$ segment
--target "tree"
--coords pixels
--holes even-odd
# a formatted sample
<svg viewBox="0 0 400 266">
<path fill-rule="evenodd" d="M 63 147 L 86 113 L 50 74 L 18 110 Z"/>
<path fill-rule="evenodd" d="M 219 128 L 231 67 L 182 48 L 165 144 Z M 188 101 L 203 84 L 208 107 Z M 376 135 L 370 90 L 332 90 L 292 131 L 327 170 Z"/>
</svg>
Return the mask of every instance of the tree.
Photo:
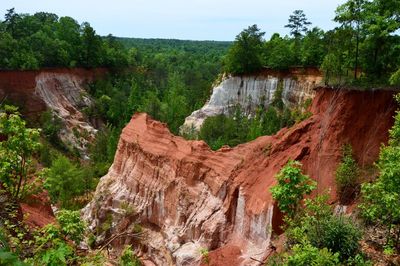
<svg viewBox="0 0 400 266">
<path fill-rule="evenodd" d="M 270 189 L 273 199 L 276 200 L 281 211 L 292 217 L 294 216 L 301 201 L 306 194 L 310 194 L 316 187 L 316 182 L 311 179 L 307 176 L 302 174 L 301 168 L 302 164 L 297 161 L 289 161 L 280 171 L 276 176 L 278 184 L 274 186 Z"/>
<path fill-rule="evenodd" d="M 325 36 L 324 31 L 316 27 L 311 30 L 307 32 L 307 33 L 303 39 L 301 46 L 300 57 L 300 61 L 303 66 L 312 66 L 319 67 L 322 63 L 325 52 L 326 47 L 324 37 Z"/>
<path fill-rule="evenodd" d="M 275 33 L 268 42 L 265 43 L 264 48 L 263 54 L 267 66 L 274 69 L 283 70 L 287 69 L 296 63 L 296 53 L 294 49 L 293 41 L 287 37 L 281 38 L 279 34 Z"/>
<path fill-rule="evenodd" d="M 168 90 L 163 100 L 162 105 L 162 120 L 168 124 L 169 128 L 173 133 L 178 134 L 180 125 L 182 125 L 185 119 L 188 114 L 188 107 L 186 98 L 184 95 L 185 90 L 185 86 L 179 75 L 176 72 L 170 75 L 168 82 Z"/>
<path fill-rule="evenodd" d="M 15 107 L 5 106 L 5 112 L 0 113 L 0 136 L 2 136 L 6 139 L 0 142 L 0 179 L 4 187 L 9 190 L 14 197 L 18 199 L 24 194 L 24 190 L 30 173 L 32 162 L 32 156 L 40 147 L 39 136 L 40 134 L 38 129 L 34 129 L 26 128 L 26 123 L 20 116 Z"/>
<path fill-rule="evenodd" d="M 295 10 L 292 15 L 291 14 L 288 21 L 289 23 L 284 27 L 290 28 L 290 33 L 297 39 L 301 37 L 303 32 L 304 33 L 308 30 L 307 26 L 311 25 L 311 22 L 308 21 L 305 14 L 304 14 L 303 10 Z"/>
<path fill-rule="evenodd" d="M 342 204 L 346 204 L 352 199 L 357 188 L 357 181 L 359 173 L 359 169 L 357 164 L 354 158 L 353 159 L 353 154 L 351 145 L 345 145 L 343 148 L 343 156 L 341 162 L 336 170 L 336 180 L 337 194 Z"/>
<path fill-rule="evenodd" d="M 294 217 L 288 220 L 288 225 L 285 232 L 287 239 L 287 243 L 289 247 L 299 245 L 309 244 L 316 248 L 329 250 L 337 255 L 343 263 L 358 254 L 360 248 L 361 232 L 358 226 L 349 218 L 343 215 L 334 213 L 334 209 L 328 203 L 328 195 L 317 196 L 315 199 L 306 199 L 302 208 L 298 211 Z"/>
<path fill-rule="evenodd" d="M 342 23 L 343 26 L 348 26 L 354 29 L 356 39 L 356 43 L 354 69 L 354 79 L 357 79 L 357 73 L 359 65 L 359 51 L 361 28 L 363 23 L 365 19 L 364 17 L 365 15 L 364 10 L 366 2 L 365 0 L 349 0 L 344 4 L 338 7 L 336 11 L 336 17 L 333 19 L 337 22 Z"/>
<path fill-rule="evenodd" d="M 73 164 L 64 156 L 60 155 L 53 161 L 52 165 L 47 174 L 47 177 L 45 181 L 44 186 L 48 191 L 51 199 L 53 203 L 58 203 L 64 208 L 74 208 L 75 206 L 73 201 L 74 197 L 78 196 L 84 192 L 84 187 L 82 186 L 83 174 L 81 170 L 77 166 Z"/>
<path fill-rule="evenodd" d="M 98 67 L 101 63 L 101 59 L 100 55 L 101 51 L 101 37 L 96 34 L 95 30 L 91 27 L 89 23 L 86 22 L 81 25 L 82 54 L 81 55 L 82 65 L 86 67 Z"/>
<path fill-rule="evenodd" d="M 380 172 L 378 179 L 375 182 L 362 184 L 361 194 L 362 198 L 362 202 L 359 206 L 362 215 L 367 222 L 383 225 L 387 230 L 387 243 L 399 250 L 400 232 L 400 210 L 399 206 L 400 198 L 400 120 L 400 111 L 397 111 L 395 118 L 395 122 L 392 128 L 389 132 L 390 137 L 388 145 L 381 148 L 379 159 L 377 165 Z M 397 102 L 400 102 L 400 95 L 396 95 Z"/>
<path fill-rule="evenodd" d="M 250 73 L 255 72 L 261 69 L 263 65 L 262 55 L 263 37 L 265 33 L 260 31 L 257 25 L 252 25 L 237 35 L 233 44 L 229 50 L 225 62 L 225 70 L 230 73 L 235 74 L 239 74 Z"/>
</svg>

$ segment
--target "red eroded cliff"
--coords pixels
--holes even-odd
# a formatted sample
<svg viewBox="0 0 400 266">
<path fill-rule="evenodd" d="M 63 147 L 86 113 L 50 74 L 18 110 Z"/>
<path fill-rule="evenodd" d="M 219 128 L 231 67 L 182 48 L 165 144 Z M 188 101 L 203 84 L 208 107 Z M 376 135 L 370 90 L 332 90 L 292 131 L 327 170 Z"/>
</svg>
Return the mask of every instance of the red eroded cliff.
<svg viewBox="0 0 400 266">
<path fill-rule="evenodd" d="M 389 129 L 393 123 L 392 117 L 396 107 L 393 97 L 394 92 L 384 90 L 365 92 L 323 88 L 318 90 L 311 109 L 313 116 L 289 129 L 283 129 L 275 136 L 265 136 L 231 149 L 227 148 L 214 152 L 202 141 L 187 141 L 171 134 L 165 125 L 151 119 L 147 114 L 136 114 L 122 132 L 114 162 L 107 175 L 101 179 L 92 202 L 82 211 L 92 230 L 96 229 L 99 243 L 110 235 L 130 230 L 132 222 L 126 210 L 131 208 L 145 229 L 143 256 L 159 265 L 191 265 L 200 263 L 200 248 L 213 250 L 210 255 L 212 265 L 232 265 L 251 265 L 256 262 L 251 258 L 262 260 L 270 253 L 271 228 L 277 229 L 280 222 L 279 212 L 274 205 L 269 189 L 275 182 L 274 176 L 289 159 L 301 160 L 305 172 L 318 182 L 318 192 L 327 191 L 335 199 L 334 172 L 340 160 L 342 146 L 348 143 L 352 145 L 358 162 L 363 165 L 371 164 L 377 159 L 380 145 L 387 141 Z M 123 244 L 127 239 L 120 240 L 114 244 Z M 106 222 L 113 226 L 106 228 L 102 225 Z"/>
<path fill-rule="evenodd" d="M 12 102 L 17 104 L 23 108 L 23 113 L 25 114 L 34 116 L 43 111 L 46 110 L 46 104 L 40 96 L 36 93 L 37 81 L 38 77 L 42 74 L 69 75 L 79 77 L 83 82 L 91 81 L 106 74 L 106 69 L 89 69 L 91 70 L 80 68 L 72 69 L 62 68 L 57 69 L 47 69 L 26 71 L 10 70 L 0 70 L 0 101 L 6 98 Z"/>
<path fill-rule="evenodd" d="M 47 109 L 52 110 L 63 122 L 64 126 L 59 135 L 61 140 L 68 146 L 73 146 L 85 154 L 87 143 L 92 140 L 96 131 L 90 123 L 85 118 L 81 111 L 82 109 L 91 105 L 92 101 L 84 87 L 87 83 L 99 78 L 104 77 L 107 72 L 105 69 L 45 69 L 36 71 L 0 71 L 0 102 L 6 100 L 21 107 L 21 113 L 35 120 Z"/>
</svg>

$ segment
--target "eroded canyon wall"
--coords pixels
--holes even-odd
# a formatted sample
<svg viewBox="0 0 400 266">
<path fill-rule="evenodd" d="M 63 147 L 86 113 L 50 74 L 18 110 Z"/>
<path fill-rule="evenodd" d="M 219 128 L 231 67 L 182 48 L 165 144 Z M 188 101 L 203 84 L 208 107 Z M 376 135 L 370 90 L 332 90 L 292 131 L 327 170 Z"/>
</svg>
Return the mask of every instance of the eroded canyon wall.
<svg viewBox="0 0 400 266">
<path fill-rule="evenodd" d="M 181 128 L 182 132 L 199 131 L 202 124 L 207 117 L 215 116 L 221 114 L 228 114 L 232 108 L 239 105 L 246 112 L 251 113 L 255 111 L 257 107 L 262 106 L 266 107 L 270 105 L 276 95 L 277 90 L 282 90 L 282 99 L 285 105 L 289 107 L 300 106 L 308 99 L 312 99 L 315 94 L 314 89 L 322 83 L 323 78 L 321 73 L 316 69 L 304 69 L 301 68 L 288 71 L 276 71 L 266 70 L 257 74 L 240 76 L 227 76 L 223 77 L 221 82 L 214 87 L 209 101 L 200 109 L 195 111 L 185 119 L 185 123 Z"/>
<path fill-rule="evenodd" d="M 34 119 L 38 118 L 42 112 L 48 109 L 52 110 L 63 122 L 63 127 L 60 133 L 60 138 L 65 144 L 76 148 L 83 153 L 85 153 L 88 142 L 92 140 L 96 131 L 92 125 L 87 121 L 81 111 L 84 107 L 88 107 L 93 103 L 83 86 L 97 78 L 104 77 L 106 73 L 106 69 L 94 69 L 90 70 L 82 69 L 46 69 L 48 70 L 28 71 L 0 71 L 0 101 L 6 100 L 16 104 L 21 107 L 21 112 L 25 115 Z"/>
<path fill-rule="evenodd" d="M 122 132 L 114 162 L 107 175 L 101 179 L 93 199 L 83 211 L 83 216 L 97 236 L 98 243 L 102 243 L 106 237 L 133 230 L 134 223 L 141 223 L 144 229 L 144 237 L 140 240 L 143 258 L 158 265 L 199 265 L 201 248 L 208 248 L 213 265 L 249 265 L 258 264 L 252 259 L 263 260 L 270 252 L 271 229 L 277 229 L 280 223 L 279 213 L 274 205 L 269 189 L 275 182 L 274 176 L 289 159 L 302 161 L 305 172 L 318 182 L 318 193 L 327 192 L 335 200 L 334 172 L 341 158 L 341 149 L 344 144 L 351 144 L 359 165 L 369 165 L 377 159 L 380 145 L 386 142 L 396 105 L 393 99 L 393 91 L 372 91 L 367 92 L 322 88 L 317 91 L 311 109 L 313 116 L 289 129 L 283 129 L 274 136 L 265 136 L 233 148 L 224 148 L 213 152 L 203 141 L 188 141 L 171 134 L 165 124 L 155 121 L 145 114 L 136 114 Z M 122 245 L 124 241 L 129 242 L 129 237 L 114 243 Z"/>
</svg>

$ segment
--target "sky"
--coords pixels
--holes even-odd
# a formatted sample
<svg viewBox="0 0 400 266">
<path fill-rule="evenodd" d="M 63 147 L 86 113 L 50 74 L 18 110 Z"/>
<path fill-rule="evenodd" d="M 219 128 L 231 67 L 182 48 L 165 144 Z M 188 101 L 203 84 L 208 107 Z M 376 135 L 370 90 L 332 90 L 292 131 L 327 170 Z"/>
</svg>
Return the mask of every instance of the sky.
<svg viewBox="0 0 400 266">
<path fill-rule="evenodd" d="M 3 16 L 7 9 L 15 7 L 17 13 L 33 13 L 41 11 L 55 13 L 60 16 L 71 16 L 80 23 L 85 21 L 89 22 L 99 35 L 111 34 L 115 36 L 145 38 L 172 38 L 176 39 L 232 41 L 239 32 L 250 25 L 256 24 L 266 33 L 265 37 L 269 38 L 273 33 L 277 32 L 283 35 L 288 34 L 288 29 L 283 26 L 287 24 L 288 16 L 296 9 L 302 9 L 313 26 L 317 26 L 325 30 L 332 29 L 336 25 L 332 20 L 336 7 L 346 0 L 217 0 L 67 0 L 0 0 L 0 10 Z"/>
</svg>

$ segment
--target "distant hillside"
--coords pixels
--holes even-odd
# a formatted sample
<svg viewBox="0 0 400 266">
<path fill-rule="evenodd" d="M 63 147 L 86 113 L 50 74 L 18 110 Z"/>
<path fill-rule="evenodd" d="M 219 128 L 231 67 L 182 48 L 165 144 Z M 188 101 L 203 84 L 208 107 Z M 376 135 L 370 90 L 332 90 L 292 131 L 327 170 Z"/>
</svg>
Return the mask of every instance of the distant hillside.
<svg viewBox="0 0 400 266">
<path fill-rule="evenodd" d="M 213 51 L 219 53 L 225 54 L 232 43 L 227 41 L 198 41 L 188 40 L 166 39 L 159 39 L 127 38 L 118 37 L 117 40 L 121 41 L 127 48 L 132 48 L 132 47 L 148 49 L 149 50 L 165 51 L 176 50 L 188 52 L 200 52 Z"/>
</svg>

